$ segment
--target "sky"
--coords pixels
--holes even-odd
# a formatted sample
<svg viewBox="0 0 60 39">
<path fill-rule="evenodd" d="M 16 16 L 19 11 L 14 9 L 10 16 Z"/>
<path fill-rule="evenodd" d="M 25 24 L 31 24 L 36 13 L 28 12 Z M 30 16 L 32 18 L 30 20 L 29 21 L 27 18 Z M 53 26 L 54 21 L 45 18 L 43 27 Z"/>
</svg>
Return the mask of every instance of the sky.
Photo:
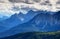
<svg viewBox="0 0 60 39">
<path fill-rule="evenodd" d="M 45 10 L 54 12 L 59 11 L 60 11 L 60 4 L 58 4 L 56 3 L 60 1 L 58 0 L 49 0 L 49 3 L 46 3 L 46 0 L 38 0 L 36 3 L 36 0 L 30 0 L 27 2 L 25 2 L 27 0 L 22 0 L 23 2 L 19 1 L 21 2 L 14 3 L 7 0 L 0 0 L 0 15 L 10 16 L 16 13 L 18 14 L 19 12 L 23 12 L 21 13 L 25 14 L 31 9 L 34 11 L 40 10 L 44 10 L 45 12 Z M 21 9 L 24 8 L 26 9 Z M 17 1 L 19 0 L 16 0 Z M 27 8 L 28 8 L 28 9 L 27 10 Z M 14 0 L 13 0 L 13 1 L 14 1 Z"/>
</svg>

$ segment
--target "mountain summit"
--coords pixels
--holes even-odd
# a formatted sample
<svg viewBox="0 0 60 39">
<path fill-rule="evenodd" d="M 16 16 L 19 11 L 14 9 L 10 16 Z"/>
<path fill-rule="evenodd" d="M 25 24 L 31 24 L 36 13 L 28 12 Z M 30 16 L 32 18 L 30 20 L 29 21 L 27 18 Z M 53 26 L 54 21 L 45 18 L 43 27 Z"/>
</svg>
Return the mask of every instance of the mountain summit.
<svg viewBox="0 0 60 39">
<path fill-rule="evenodd" d="M 9 18 L 1 22 L 0 23 L 0 28 L 1 26 L 0 30 L 1 28 L 0 33 L 0 37 L 5 37 L 9 35 L 10 36 L 18 33 L 29 32 L 46 32 L 59 31 L 60 30 L 60 26 L 58 25 L 60 25 L 60 21 L 58 20 L 60 20 L 59 16 L 60 16 L 60 14 L 59 14 L 60 12 L 55 12 L 57 14 L 50 15 L 52 14 L 48 14 L 52 12 L 37 11 L 34 11 L 30 10 L 27 14 L 23 14 L 20 12 L 19 14 L 15 14 L 13 15 Z M 14 33 L 13 34 L 13 32 L 14 32 Z"/>
</svg>

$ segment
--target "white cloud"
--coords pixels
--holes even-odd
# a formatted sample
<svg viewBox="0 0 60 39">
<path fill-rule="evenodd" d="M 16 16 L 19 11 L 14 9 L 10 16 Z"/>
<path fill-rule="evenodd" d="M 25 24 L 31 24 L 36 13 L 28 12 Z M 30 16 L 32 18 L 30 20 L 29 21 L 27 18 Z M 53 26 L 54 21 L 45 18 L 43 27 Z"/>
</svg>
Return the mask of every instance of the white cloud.
<svg viewBox="0 0 60 39">
<path fill-rule="evenodd" d="M 49 0 L 52 5 L 52 6 L 48 6 L 48 4 L 47 5 L 41 5 L 41 3 L 44 3 L 45 2 L 44 0 L 40 2 L 35 2 L 35 0 L 34 1 L 27 1 L 32 3 L 33 2 L 33 4 L 27 4 L 27 3 L 23 3 L 21 2 L 21 3 L 11 3 L 8 0 L 5 0 L 5 1 L 3 0 L 4 1 L 4 3 L 2 3 L 0 2 L 0 15 L 2 13 L 3 15 L 10 16 L 16 13 L 18 14 L 19 12 L 22 12 L 23 14 L 26 14 L 31 8 L 32 10 L 36 11 L 36 10 L 47 10 L 47 11 L 53 11 L 53 12 L 59 11 L 60 9 L 57 9 L 57 8 L 60 8 L 60 4 L 56 4 L 57 0 Z M 12 7 L 14 7 L 14 6 L 20 9 L 14 9 Z M 20 8 L 25 8 L 28 7 L 28 9 L 25 9 L 24 10 Z M 56 8 L 56 7 L 58 7 Z M 40 0 L 39 0 L 40 1 Z"/>
</svg>

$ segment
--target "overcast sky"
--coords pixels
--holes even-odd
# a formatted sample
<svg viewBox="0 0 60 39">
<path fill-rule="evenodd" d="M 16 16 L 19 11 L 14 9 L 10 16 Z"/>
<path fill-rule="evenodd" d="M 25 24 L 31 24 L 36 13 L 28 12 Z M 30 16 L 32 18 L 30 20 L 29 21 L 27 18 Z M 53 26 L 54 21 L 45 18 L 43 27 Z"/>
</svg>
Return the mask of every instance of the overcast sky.
<svg viewBox="0 0 60 39">
<path fill-rule="evenodd" d="M 12 15 L 16 13 L 18 14 L 20 11 L 24 14 L 26 14 L 30 9 L 35 10 L 43 10 L 52 11 L 56 12 L 54 11 L 59 11 L 60 9 L 60 4 L 55 4 L 60 2 L 57 0 L 50 0 L 48 1 L 44 0 L 46 1 L 42 0 L 9 0 L 11 1 L 7 0 L 0 0 L 0 14 L 4 15 L 8 16 Z M 21 8 L 25 8 L 26 9 L 21 9 Z M 14 6 L 15 6 L 15 7 L 14 8 Z M 27 10 L 27 8 L 28 8 L 28 9 Z M 6 14 L 4 14 L 4 13 L 5 13 Z"/>
</svg>

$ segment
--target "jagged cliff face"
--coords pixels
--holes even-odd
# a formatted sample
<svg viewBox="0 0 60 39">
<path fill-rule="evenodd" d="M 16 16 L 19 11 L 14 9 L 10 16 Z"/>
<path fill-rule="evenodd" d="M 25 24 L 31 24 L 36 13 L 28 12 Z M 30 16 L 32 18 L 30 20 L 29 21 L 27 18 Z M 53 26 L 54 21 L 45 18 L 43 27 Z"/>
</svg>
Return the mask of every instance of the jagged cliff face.
<svg viewBox="0 0 60 39">
<path fill-rule="evenodd" d="M 5 14 L 8 14 L 8 17 L 10 14 L 19 13 L 20 11 L 23 12 L 23 14 L 28 12 L 31 8 L 33 11 L 36 11 L 36 10 L 44 10 L 44 11 L 47 10 L 47 11 L 53 11 L 53 12 L 60 11 L 60 0 L 0 0 L 0 13 L 5 13 Z M 25 9 L 22 9 L 22 8 L 25 8 Z M 27 8 L 27 10 L 25 10 Z M 24 11 L 24 12 L 23 11 Z"/>
</svg>

